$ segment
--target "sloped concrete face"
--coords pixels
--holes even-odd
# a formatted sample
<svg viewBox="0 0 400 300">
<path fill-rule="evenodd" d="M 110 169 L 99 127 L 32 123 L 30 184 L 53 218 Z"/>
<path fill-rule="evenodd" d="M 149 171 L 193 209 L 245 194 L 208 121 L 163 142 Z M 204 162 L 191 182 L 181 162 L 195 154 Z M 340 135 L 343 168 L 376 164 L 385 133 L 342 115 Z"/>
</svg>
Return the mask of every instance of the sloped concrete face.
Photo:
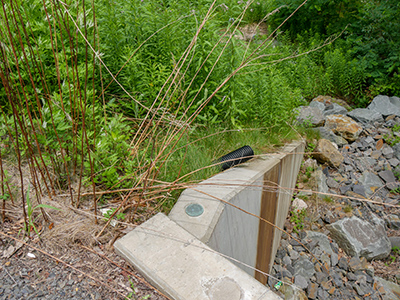
<svg viewBox="0 0 400 300">
<path fill-rule="evenodd" d="M 266 287 L 249 275 L 207 246 L 163 214 L 159 213 L 155 216 L 116 242 L 114 246 L 117 253 L 133 265 L 148 280 L 161 291 L 173 299 L 185 300 L 192 299 L 200 300 L 204 299 L 227 300 L 282 299 Z"/>
<path fill-rule="evenodd" d="M 304 150 L 304 142 L 296 142 L 285 147 L 278 153 L 266 155 L 216 175 L 183 192 L 168 217 L 162 214 L 158 214 L 119 240 L 114 244 L 115 250 L 161 291 L 173 299 L 216 299 L 220 300 L 231 299 L 281 299 L 265 286 L 280 241 L 281 231 L 276 227 L 283 228 L 291 202 L 294 187 Z"/>
</svg>

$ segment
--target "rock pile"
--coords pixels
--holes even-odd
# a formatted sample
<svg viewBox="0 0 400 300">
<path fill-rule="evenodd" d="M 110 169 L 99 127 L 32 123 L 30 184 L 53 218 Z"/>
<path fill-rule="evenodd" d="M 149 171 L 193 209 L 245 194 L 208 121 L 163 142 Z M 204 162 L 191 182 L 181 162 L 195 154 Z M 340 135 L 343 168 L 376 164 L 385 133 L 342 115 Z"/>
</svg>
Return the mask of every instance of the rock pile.
<svg viewBox="0 0 400 300">
<path fill-rule="evenodd" d="M 292 234 L 299 242 L 284 233 L 274 266 L 268 283 L 273 289 L 278 281 L 294 283 L 294 287 L 284 286 L 286 298 L 291 294 L 294 298 L 317 299 L 400 299 L 400 286 L 376 276 L 371 261 L 387 258 L 393 247 L 400 244 L 400 108 L 400 97 L 377 96 L 367 108 L 349 111 L 347 104 L 340 100 L 320 95 L 307 106 L 298 108 L 298 121 L 314 127 L 319 133 L 321 138 L 315 148 L 313 158 L 304 162 L 304 167 L 313 169 L 319 191 L 310 192 L 302 191 L 296 195 L 295 203 L 296 209 L 305 205 L 299 198 L 305 199 L 311 194 L 316 192 L 321 199 L 330 198 L 350 208 L 346 214 L 340 207 L 331 210 L 319 211 L 311 222 L 309 230 Z M 395 278 L 400 282 L 400 269 Z M 388 230 L 395 236 L 387 237 Z"/>
</svg>

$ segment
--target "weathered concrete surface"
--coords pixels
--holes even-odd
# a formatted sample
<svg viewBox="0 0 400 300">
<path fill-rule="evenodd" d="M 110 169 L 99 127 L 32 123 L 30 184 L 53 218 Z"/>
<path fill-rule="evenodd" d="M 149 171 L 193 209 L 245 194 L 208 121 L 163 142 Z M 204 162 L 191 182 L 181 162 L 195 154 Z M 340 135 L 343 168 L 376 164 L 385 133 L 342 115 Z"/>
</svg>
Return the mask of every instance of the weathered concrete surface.
<svg viewBox="0 0 400 300">
<path fill-rule="evenodd" d="M 383 223 L 372 224 L 354 216 L 350 218 L 345 218 L 327 226 L 334 240 L 338 243 L 341 248 L 345 250 L 348 255 L 353 256 L 364 257 L 369 260 L 386 258 L 390 253 L 391 249 L 391 245 L 386 233 Z"/>
<path fill-rule="evenodd" d="M 161 291 L 173 299 L 180 300 L 194 299 L 199 300 L 205 299 L 224 300 L 254 300 L 281 299 L 265 286 L 207 246 L 163 214 L 160 213 L 133 230 L 114 244 L 116 252 L 130 263 L 148 280 Z"/>
<path fill-rule="evenodd" d="M 227 170 L 208 179 L 191 188 L 186 189 L 181 195 L 170 213 L 169 218 L 207 245 L 213 249 L 247 264 L 252 267 L 256 266 L 260 220 L 253 215 L 260 216 L 262 192 L 279 186 L 283 189 L 277 189 L 278 199 L 278 204 L 275 224 L 282 229 L 291 203 L 292 193 L 300 166 L 304 150 L 304 142 L 295 142 L 284 147 L 280 153 L 274 154 L 268 154 L 260 158 L 255 159 L 243 165 Z M 185 212 L 185 208 L 192 203 L 200 204 L 204 209 L 204 213 L 197 217 L 190 217 Z M 278 183 L 264 182 L 264 175 L 277 166 L 281 169 Z M 276 230 L 272 245 L 272 265 L 280 240 L 281 231 Z M 238 264 L 238 266 L 254 277 L 254 269 Z"/>
</svg>

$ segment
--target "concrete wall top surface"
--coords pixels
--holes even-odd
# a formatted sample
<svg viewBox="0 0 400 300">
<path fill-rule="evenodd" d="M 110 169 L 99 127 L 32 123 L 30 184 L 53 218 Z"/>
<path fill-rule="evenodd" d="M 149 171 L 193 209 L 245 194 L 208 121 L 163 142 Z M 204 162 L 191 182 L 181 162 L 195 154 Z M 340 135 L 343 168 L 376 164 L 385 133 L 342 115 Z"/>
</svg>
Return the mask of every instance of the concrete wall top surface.
<svg viewBox="0 0 400 300">
<path fill-rule="evenodd" d="M 201 300 L 277 300 L 281 298 L 259 282 L 190 234 L 163 214 L 159 213 L 117 241 L 114 245 L 116 252 L 128 261 L 156 287 L 161 291 L 173 299 L 180 300 L 186 300 L 190 299 Z"/>
</svg>

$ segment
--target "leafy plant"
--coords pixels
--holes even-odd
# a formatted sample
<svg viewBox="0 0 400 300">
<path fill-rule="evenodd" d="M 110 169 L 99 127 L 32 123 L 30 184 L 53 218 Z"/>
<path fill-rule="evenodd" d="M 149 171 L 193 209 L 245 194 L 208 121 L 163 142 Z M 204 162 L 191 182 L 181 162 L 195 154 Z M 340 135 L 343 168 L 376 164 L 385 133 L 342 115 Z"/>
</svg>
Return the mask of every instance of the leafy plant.
<svg viewBox="0 0 400 300">
<path fill-rule="evenodd" d="M 307 213 L 305 208 L 300 210 L 296 209 L 294 210 L 292 210 L 291 213 L 290 222 L 294 223 L 295 224 L 293 230 L 295 233 L 299 233 L 300 230 L 304 229 L 304 221 Z"/>
<path fill-rule="evenodd" d="M 57 210 L 61 210 L 61 209 L 48 205 L 44 204 L 40 204 L 34 207 L 32 206 L 32 202 L 29 195 L 30 195 L 30 186 L 28 186 L 28 188 L 25 199 L 26 199 L 27 211 L 27 223 L 24 223 L 24 229 L 28 237 L 30 236 L 32 228 L 40 238 L 40 235 L 35 225 L 36 218 L 37 219 L 40 215 L 40 214 L 36 217 L 33 216 L 33 213 L 38 209 L 47 208 Z"/>
<path fill-rule="evenodd" d="M 116 208 L 111 208 L 113 209 L 109 209 L 104 215 L 104 221 L 108 221 L 113 213 L 116 211 Z M 121 221 L 125 220 L 125 218 L 126 214 L 122 212 L 119 213 L 114 216 L 119 220 Z"/>
<path fill-rule="evenodd" d="M 127 298 L 131 299 L 131 298 L 143 300 L 151 298 L 149 294 L 141 297 L 139 299 L 137 296 L 136 289 L 132 280 L 130 279 L 132 278 L 129 278 L 129 282 L 132 290 L 134 291 L 132 292 L 130 292 L 127 296 Z"/>
</svg>

